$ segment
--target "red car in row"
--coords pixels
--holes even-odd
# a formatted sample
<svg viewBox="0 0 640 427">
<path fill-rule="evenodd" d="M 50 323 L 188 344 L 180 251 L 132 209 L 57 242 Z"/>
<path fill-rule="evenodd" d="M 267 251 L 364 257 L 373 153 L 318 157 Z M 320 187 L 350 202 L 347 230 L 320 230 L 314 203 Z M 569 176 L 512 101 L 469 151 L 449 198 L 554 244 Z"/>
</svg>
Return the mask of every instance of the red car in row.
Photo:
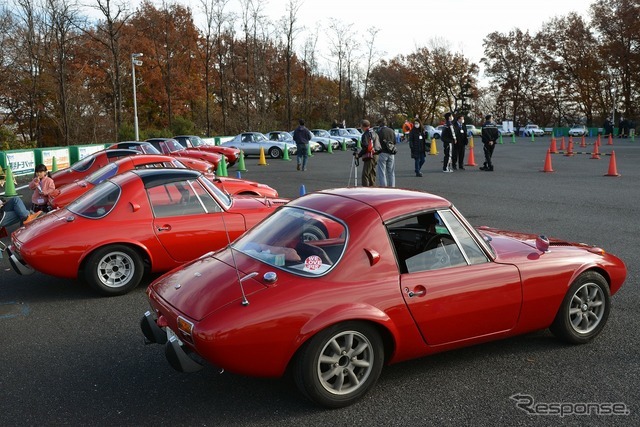
<svg viewBox="0 0 640 427">
<path fill-rule="evenodd" d="M 55 210 L 38 218 L 13 232 L 8 250 L 10 263 L 18 274 L 27 274 L 37 271 L 57 277 L 82 280 L 104 295 L 122 295 L 134 289 L 141 281 L 145 273 L 162 273 L 225 246 L 287 201 L 286 199 L 244 196 L 232 197 L 222 191 L 201 173 L 187 169 L 154 169 L 129 170 L 105 181 L 76 199 L 65 208 Z"/>
<path fill-rule="evenodd" d="M 52 208 L 61 208 L 66 206 L 78 197 L 104 181 L 132 169 L 172 168 L 185 169 L 186 167 L 182 161 L 170 156 L 147 154 L 124 157 L 99 169 L 86 177 L 56 188 L 55 194 L 49 197 L 49 203 Z M 231 195 L 247 195 L 273 198 L 278 196 L 277 191 L 269 186 L 248 180 L 229 178 L 217 178 L 209 168 L 204 175 L 223 191 Z M 195 159 L 188 159 L 187 164 L 191 164 Z M 203 161 L 195 160 L 194 161 L 209 164 Z"/>
</svg>

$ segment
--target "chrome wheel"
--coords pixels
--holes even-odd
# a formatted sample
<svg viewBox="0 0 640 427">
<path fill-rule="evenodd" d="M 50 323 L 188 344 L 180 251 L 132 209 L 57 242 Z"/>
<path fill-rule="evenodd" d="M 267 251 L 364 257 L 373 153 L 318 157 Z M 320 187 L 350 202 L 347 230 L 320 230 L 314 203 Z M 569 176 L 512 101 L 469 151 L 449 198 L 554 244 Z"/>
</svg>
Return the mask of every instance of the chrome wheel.
<svg viewBox="0 0 640 427">
<path fill-rule="evenodd" d="M 133 248 L 123 245 L 113 245 L 100 248 L 89 256 L 86 263 L 83 267 L 85 281 L 100 293 L 107 296 L 122 295 L 134 289 L 140 282 L 144 273 L 144 263 L 140 253 Z"/>
<path fill-rule="evenodd" d="M 346 331 L 336 335 L 329 340 L 321 351 L 321 355 L 318 361 L 316 370 L 320 384 L 330 393 L 341 395 L 352 393 L 365 383 L 371 373 L 375 357 L 372 348 L 371 342 L 362 334 L 356 331 Z"/>
<path fill-rule="evenodd" d="M 380 375 L 384 361 L 384 344 L 378 330 L 372 325 L 363 322 L 351 321 L 334 325 L 320 332 L 304 345 L 294 359 L 293 370 L 293 377 L 300 391 L 313 401 L 325 407 L 336 408 L 348 406 L 362 397 L 376 382 Z"/>
<path fill-rule="evenodd" d="M 604 294 L 601 287 L 594 283 L 586 283 L 575 292 L 571 299 L 571 303 L 568 314 L 571 325 L 576 332 L 580 334 L 586 334 L 594 330 L 600 323 L 604 315 L 606 304 Z"/>
<path fill-rule="evenodd" d="M 610 293 L 607 281 L 602 275 L 594 271 L 587 271 L 578 276 L 569 288 L 563 299 L 562 303 L 550 328 L 551 332 L 558 337 L 570 343 L 579 344 L 587 343 L 601 332 L 607 322 L 610 310 Z"/>
</svg>

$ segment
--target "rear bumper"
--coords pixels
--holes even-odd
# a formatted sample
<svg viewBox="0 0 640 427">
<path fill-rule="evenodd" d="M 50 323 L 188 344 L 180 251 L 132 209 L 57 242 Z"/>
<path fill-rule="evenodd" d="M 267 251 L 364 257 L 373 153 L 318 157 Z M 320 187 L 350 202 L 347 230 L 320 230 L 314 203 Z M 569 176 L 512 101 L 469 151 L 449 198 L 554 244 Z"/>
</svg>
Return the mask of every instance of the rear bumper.
<svg viewBox="0 0 640 427">
<path fill-rule="evenodd" d="M 140 322 L 141 329 L 145 338 L 145 344 L 150 344 L 155 343 L 160 344 L 164 344 L 165 348 L 165 356 L 170 365 L 176 370 L 180 372 L 195 372 L 203 368 L 203 363 L 199 361 L 194 360 L 195 356 L 199 358 L 195 353 L 186 351 L 174 334 L 169 338 L 167 338 L 167 333 L 161 328 L 157 324 L 150 311 L 146 311 Z"/>
<path fill-rule="evenodd" d="M 15 254 L 12 251 L 10 246 L 6 250 L 10 264 L 15 272 L 21 275 L 28 275 L 32 274 L 36 271 L 27 264 Z"/>
</svg>

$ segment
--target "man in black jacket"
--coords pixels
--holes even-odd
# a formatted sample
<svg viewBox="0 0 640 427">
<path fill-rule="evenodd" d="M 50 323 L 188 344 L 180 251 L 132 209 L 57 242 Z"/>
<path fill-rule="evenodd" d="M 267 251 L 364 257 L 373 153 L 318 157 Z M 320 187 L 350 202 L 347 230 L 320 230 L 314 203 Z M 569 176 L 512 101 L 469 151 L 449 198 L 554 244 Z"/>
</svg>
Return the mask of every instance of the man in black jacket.
<svg viewBox="0 0 640 427">
<path fill-rule="evenodd" d="M 305 122 L 303 119 L 299 119 L 299 126 L 294 130 L 293 137 L 297 147 L 297 170 L 306 171 L 308 156 L 309 142 L 313 136 L 309 130 L 305 126 Z"/>
<path fill-rule="evenodd" d="M 467 127 L 464 121 L 464 114 L 459 114 L 454 124 L 454 130 L 456 134 L 455 142 L 453 146 L 453 151 L 451 155 L 452 159 L 452 166 L 453 170 L 459 169 L 464 171 L 464 164 L 465 150 L 468 143 Z"/>
<path fill-rule="evenodd" d="M 486 171 L 493 171 L 494 169 L 492 161 L 492 157 L 495 145 L 499 137 L 499 133 L 496 124 L 492 122 L 492 115 L 489 114 L 485 116 L 485 122 L 482 128 L 481 138 L 482 138 L 485 160 L 483 166 L 478 169 Z"/>
<path fill-rule="evenodd" d="M 367 187 L 374 187 L 376 184 L 376 167 L 378 159 L 378 154 L 381 150 L 380 140 L 376 132 L 370 129 L 370 122 L 367 120 L 362 120 L 361 124 L 361 128 L 363 131 L 361 138 L 362 148 L 359 153 L 354 152 L 355 157 L 363 160 L 362 180 L 362 186 Z"/>
<path fill-rule="evenodd" d="M 448 173 L 453 172 L 451 165 L 451 153 L 452 147 L 456 142 L 456 134 L 452 120 L 453 115 L 450 111 L 444 115 L 445 120 L 445 124 L 442 130 L 441 134 L 441 138 L 443 142 L 444 154 L 443 168 L 443 172 Z"/>
</svg>

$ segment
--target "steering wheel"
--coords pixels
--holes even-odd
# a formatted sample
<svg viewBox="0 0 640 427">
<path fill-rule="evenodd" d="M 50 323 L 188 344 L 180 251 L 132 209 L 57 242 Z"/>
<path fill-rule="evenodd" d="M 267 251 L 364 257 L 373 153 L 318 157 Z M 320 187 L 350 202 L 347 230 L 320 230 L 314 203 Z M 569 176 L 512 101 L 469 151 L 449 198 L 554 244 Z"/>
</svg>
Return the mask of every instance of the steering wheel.
<svg viewBox="0 0 640 427">
<path fill-rule="evenodd" d="M 444 246 L 444 239 L 448 240 L 447 244 L 453 243 L 454 241 L 450 234 L 438 233 L 428 239 L 422 248 L 421 252 L 424 252 L 434 248 L 441 242 L 442 242 Z"/>
</svg>

